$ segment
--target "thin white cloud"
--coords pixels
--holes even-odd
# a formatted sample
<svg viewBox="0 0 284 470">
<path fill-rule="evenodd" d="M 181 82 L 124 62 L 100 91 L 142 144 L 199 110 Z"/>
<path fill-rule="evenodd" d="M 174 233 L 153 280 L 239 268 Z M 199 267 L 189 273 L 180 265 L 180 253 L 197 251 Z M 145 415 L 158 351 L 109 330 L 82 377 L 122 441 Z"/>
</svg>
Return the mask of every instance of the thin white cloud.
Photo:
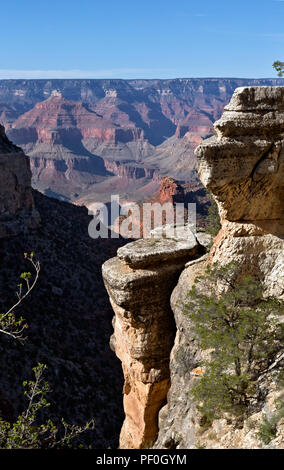
<svg viewBox="0 0 284 470">
<path fill-rule="evenodd" d="M 24 70 L 4 69 L 0 69 L 0 79 L 66 79 L 71 78 L 75 79 L 100 78 L 122 78 L 126 77 L 139 76 L 143 77 L 151 75 L 152 77 L 157 76 L 162 73 L 170 73 L 174 71 L 171 69 L 162 69 L 125 68 L 121 69 L 116 69 L 94 70 L 93 71 L 76 69 L 68 70 Z"/>
</svg>

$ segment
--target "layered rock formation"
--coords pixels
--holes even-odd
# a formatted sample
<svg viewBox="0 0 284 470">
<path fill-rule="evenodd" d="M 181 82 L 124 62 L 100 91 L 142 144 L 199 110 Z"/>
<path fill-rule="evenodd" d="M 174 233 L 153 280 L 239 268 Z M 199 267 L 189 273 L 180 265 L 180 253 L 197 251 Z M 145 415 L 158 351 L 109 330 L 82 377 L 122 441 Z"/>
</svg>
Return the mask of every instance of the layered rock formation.
<svg viewBox="0 0 284 470">
<path fill-rule="evenodd" d="M 158 171 L 152 168 L 148 168 L 140 166 L 130 165 L 126 163 L 122 163 L 118 161 L 114 161 L 105 159 L 104 161 L 106 170 L 122 178 L 137 180 L 143 178 L 154 181 L 154 182 L 158 183 L 160 179 Z"/>
<path fill-rule="evenodd" d="M 284 87 L 247 87 L 236 90 L 221 119 L 214 124 L 217 135 L 203 142 L 196 152 L 199 162 L 199 175 L 202 182 L 213 194 L 219 207 L 221 218 L 222 228 L 216 239 L 211 254 L 211 261 L 226 262 L 233 259 L 238 262 L 241 273 L 256 275 L 267 286 L 267 293 L 280 297 L 284 296 L 284 136 Z"/>
<path fill-rule="evenodd" d="M 4 127 L 0 126 L 0 238 L 6 236 L 12 236 L 24 231 L 28 228 L 33 228 L 39 223 L 39 215 L 35 209 L 32 195 L 31 184 L 31 173 L 28 159 L 24 154 L 22 150 L 11 143 L 6 137 Z"/>
<path fill-rule="evenodd" d="M 121 361 L 124 374 L 124 403 L 125 419 L 120 436 L 120 448 L 144 448 L 150 445 L 156 440 L 158 429 L 158 412 L 165 403 L 170 383 L 169 358 L 175 334 L 175 325 L 169 303 L 170 294 L 184 265 L 185 260 L 189 260 L 198 256 L 199 246 L 193 234 L 190 239 L 181 241 L 173 239 L 149 239 L 135 241 L 118 250 L 118 256 L 107 261 L 103 266 L 103 278 L 115 313 L 114 328 L 114 334 L 111 341 L 112 346 Z"/>
<path fill-rule="evenodd" d="M 155 178 L 158 173 L 156 169 L 144 167 L 133 161 L 133 151 L 137 156 L 137 160 L 143 159 L 144 154 L 147 155 L 148 149 L 152 147 L 144 138 L 144 131 L 135 127 L 134 123 L 122 117 L 119 125 L 113 115 L 106 112 L 102 115 L 81 102 L 68 100 L 58 91 L 54 90 L 46 100 L 38 103 L 31 110 L 21 115 L 9 128 L 9 138 L 21 145 L 30 158 L 31 164 L 33 186 L 45 193 L 60 198 L 74 201 L 84 194 L 88 194 L 88 198 L 101 200 L 106 192 L 109 198 L 110 192 L 108 186 L 117 192 L 121 192 L 123 186 L 129 186 L 128 191 L 132 190 L 131 186 L 138 189 L 152 182 L 155 190 Z M 98 194 L 96 197 L 90 189 L 95 187 Z M 80 203 L 89 203 L 85 198 Z"/>
<path fill-rule="evenodd" d="M 190 320 L 182 313 L 187 294 L 197 276 L 203 273 L 208 263 L 217 262 L 225 264 L 232 260 L 238 262 L 240 276 L 252 274 L 262 282 L 268 295 L 272 294 L 283 300 L 284 288 L 284 185 L 284 151 L 283 147 L 284 87 L 245 87 L 236 90 L 221 119 L 215 123 L 216 136 L 204 141 L 198 148 L 199 174 L 202 182 L 213 194 L 219 207 L 222 225 L 209 254 L 188 262 L 182 273 L 169 301 L 170 292 L 168 286 L 165 294 L 156 289 L 151 291 L 152 298 L 146 295 L 145 304 L 149 310 L 157 299 L 167 313 L 171 305 L 177 330 L 173 347 L 170 353 L 170 378 L 171 384 L 167 397 L 167 403 L 159 413 L 159 433 L 154 448 L 192 448 L 200 446 L 209 448 L 264 447 L 258 436 L 259 423 L 264 416 L 272 416 L 275 411 L 275 399 L 279 396 L 272 376 L 268 373 L 262 384 L 264 401 L 240 430 L 225 420 L 216 420 L 208 432 L 202 429 L 201 418 L 189 393 L 197 375 L 196 371 L 203 357 Z M 128 405 L 125 399 L 126 418 L 122 431 L 122 445 L 126 447 L 142 446 L 141 434 L 134 435 L 133 429 L 143 428 L 143 432 L 146 436 L 149 420 L 143 418 L 149 404 L 141 400 L 138 414 L 134 406 L 128 413 Z M 130 287 L 126 288 L 128 304 L 126 310 L 119 310 L 119 302 L 111 301 L 118 317 L 132 319 L 136 310 L 135 298 L 140 300 L 142 290 L 139 283 L 143 278 L 143 272 L 137 268 L 135 272 L 135 294 L 129 295 Z M 128 338 L 127 327 L 120 328 L 121 319 L 113 334 L 119 339 L 119 344 L 125 344 L 127 337 L 127 350 L 130 351 L 138 343 L 130 339 L 136 337 L 135 323 Z M 128 354 L 122 353 L 118 346 L 118 355 L 128 366 L 124 366 L 125 376 L 130 377 L 134 370 Z M 270 442 L 269 447 L 284 447 L 283 418 L 275 439 Z M 160 274 L 165 273 L 175 260 L 169 256 L 165 263 L 159 263 Z M 153 336 L 150 344 L 144 343 L 143 355 L 150 358 L 153 351 Z M 152 250 L 147 246 L 148 240 L 141 240 L 145 258 Z M 107 286 L 110 296 L 114 298 L 116 280 Z M 130 268 L 121 263 L 121 273 Z M 153 331 L 147 324 L 145 335 Z M 115 258 L 110 264 L 120 262 Z M 126 244 L 124 255 L 129 251 Z M 154 367 L 159 370 L 159 361 Z M 167 360 L 163 355 L 163 363 Z M 138 395 L 133 392 L 136 400 Z"/>
<path fill-rule="evenodd" d="M 159 194 L 159 200 L 162 205 L 166 202 L 173 204 L 177 202 L 184 202 L 185 198 L 184 190 L 175 179 L 167 177 L 163 177 L 160 183 Z"/>
<path fill-rule="evenodd" d="M 80 204 L 109 199 L 111 188 L 129 198 L 141 201 L 157 191 L 150 177 L 136 179 L 137 168 L 146 173 L 153 172 L 192 182 L 197 180 L 194 150 L 203 138 L 211 134 L 214 121 L 219 118 L 234 89 L 242 85 L 280 85 L 284 80 L 206 79 L 178 79 L 170 80 L 0 80 L 0 118 L 7 129 L 9 138 L 22 147 L 32 161 L 33 185 L 41 191 L 74 201 L 80 198 Z M 106 169 L 114 166 L 114 175 Z"/>
<path fill-rule="evenodd" d="M 65 99 L 60 92 L 53 93 L 47 100 L 37 103 L 34 108 L 20 116 L 13 124 L 9 132 L 10 137 L 21 144 L 46 142 L 47 143 L 54 142 L 74 144 L 78 138 L 82 140 L 88 140 L 91 147 L 91 140 L 95 140 L 93 146 L 97 146 L 103 142 L 117 143 L 118 141 L 125 142 L 139 139 L 142 133 L 135 129 L 134 124 L 121 127 L 111 121 L 104 118 L 99 114 L 90 110 L 80 102 L 73 101 Z"/>
<path fill-rule="evenodd" d="M 68 199 L 73 199 L 86 188 L 101 181 L 107 173 L 103 159 L 96 155 L 91 154 L 82 144 L 84 138 L 93 139 L 98 143 L 104 141 L 111 142 L 115 140 L 116 127 L 110 122 L 104 120 L 94 112 L 89 111 L 79 102 L 67 100 L 58 92 L 53 92 L 49 98 L 36 104 L 34 108 L 20 116 L 12 125 L 9 131 L 9 137 L 23 148 L 30 158 L 31 164 L 33 186 L 43 191 L 49 190 Z"/>
</svg>

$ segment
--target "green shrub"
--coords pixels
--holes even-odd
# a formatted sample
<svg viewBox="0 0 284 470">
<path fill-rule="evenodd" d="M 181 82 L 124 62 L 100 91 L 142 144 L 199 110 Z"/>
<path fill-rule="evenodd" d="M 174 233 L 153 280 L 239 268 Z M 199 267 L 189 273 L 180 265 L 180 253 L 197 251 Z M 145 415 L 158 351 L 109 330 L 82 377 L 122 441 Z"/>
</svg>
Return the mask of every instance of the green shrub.
<svg viewBox="0 0 284 470">
<path fill-rule="evenodd" d="M 89 429 L 93 429 L 93 421 L 91 421 L 83 427 L 72 425 L 68 425 L 62 418 L 60 430 L 49 418 L 44 424 L 38 424 L 38 412 L 42 409 L 50 405 L 46 398 L 46 394 L 50 392 L 49 384 L 43 380 L 43 373 L 47 367 L 43 364 L 39 364 L 33 369 L 35 376 L 35 380 L 24 382 L 25 394 L 28 399 L 28 405 L 26 410 L 20 414 L 14 423 L 10 423 L 0 418 L 0 449 L 24 449 L 47 448 L 57 448 L 72 447 L 72 443 L 73 439 L 83 432 Z"/>
<path fill-rule="evenodd" d="M 284 394 L 280 394 L 282 395 L 276 400 L 276 410 L 274 414 L 269 418 L 264 416 L 259 428 L 258 436 L 263 443 L 267 445 L 272 440 L 276 437 L 277 434 L 278 424 L 281 419 L 284 418 Z"/>
<path fill-rule="evenodd" d="M 34 274 L 32 277 L 32 273 L 28 272 L 23 272 L 20 276 L 21 282 L 17 285 L 18 289 L 16 293 L 17 299 L 18 299 L 16 303 L 4 313 L 0 313 L 0 333 L 7 335 L 12 338 L 24 342 L 27 338 L 23 335 L 25 328 L 29 327 L 25 322 L 25 321 L 22 317 L 16 318 L 15 311 L 30 294 L 34 288 L 38 281 L 40 270 L 40 264 L 38 260 L 36 260 L 33 251 L 29 254 L 25 253 L 24 256 L 26 260 L 30 263 L 33 269 Z"/>
<path fill-rule="evenodd" d="M 278 60 L 273 63 L 273 68 L 277 71 L 277 75 L 280 77 L 282 77 L 284 73 L 284 62 L 278 61 Z"/>
<path fill-rule="evenodd" d="M 274 298 L 263 298 L 263 288 L 260 282 L 251 277 L 238 280 L 236 263 L 230 263 L 222 268 L 216 264 L 208 267 L 204 276 L 197 278 L 188 296 L 188 300 L 184 308 L 184 313 L 190 316 L 202 350 L 210 350 L 209 359 L 202 363 L 204 372 L 193 387 L 191 392 L 202 414 L 209 420 L 223 417 L 225 412 L 227 416 L 238 417 L 241 422 L 247 416 L 251 399 L 259 399 L 258 379 L 270 370 L 276 360 L 275 368 L 277 365 L 277 358 L 283 349 L 284 337 L 284 324 L 279 321 L 280 317 L 284 312 L 283 304 Z"/>
<path fill-rule="evenodd" d="M 276 437 L 277 429 L 277 424 L 273 418 L 271 419 L 266 418 L 268 417 L 264 417 L 259 429 L 258 435 L 262 442 L 267 445 L 270 441 Z"/>
<path fill-rule="evenodd" d="M 24 392 L 29 401 L 27 408 L 24 412 L 20 414 L 15 422 L 11 423 L 0 418 L 0 449 L 23 449 L 46 448 L 55 448 L 72 447 L 73 440 L 86 430 L 93 429 L 94 425 L 93 419 L 83 427 L 67 424 L 62 418 L 60 429 L 49 418 L 44 424 L 39 424 L 39 411 L 51 404 L 46 400 L 46 396 L 50 391 L 49 383 L 43 380 L 43 374 L 47 367 L 45 364 L 38 364 L 33 370 L 35 376 L 35 380 L 28 381 L 23 382 Z M 7 335 L 22 342 L 27 339 L 23 336 L 23 331 L 27 326 L 23 317 L 17 318 L 14 311 L 25 299 L 32 291 L 37 283 L 40 271 L 40 262 L 35 259 L 33 251 L 31 254 L 25 254 L 25 259 L 31 263 L 34 273 L 25 272 L 20 275 L 21 282 L 18 286 L 17 296 L 18 300 L 7 312 L 0 314 L 0 333 Z"/>
</svg>

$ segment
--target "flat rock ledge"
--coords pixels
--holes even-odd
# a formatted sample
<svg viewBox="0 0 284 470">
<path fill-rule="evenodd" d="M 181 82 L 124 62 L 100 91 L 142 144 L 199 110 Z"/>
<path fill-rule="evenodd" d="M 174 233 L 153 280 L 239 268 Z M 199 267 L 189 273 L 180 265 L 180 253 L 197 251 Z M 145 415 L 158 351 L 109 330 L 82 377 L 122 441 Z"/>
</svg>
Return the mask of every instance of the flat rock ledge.
<svg viewBox="0 0 284 470">
<path fill-rule="evenodd" d="M 130 243 L 118 249 L 117 254 L 118 258 L 134 268 L 140 268 L 155 264 L 169 260 L 173 261 L 180 259 L 184 259 L 188 256 L 192 256 L 198 248 L 198 243 L 196 237 L 189 231 L 187 239 L 173 238 L 158 238 L 140 239 Z"/>
<path fill-rule="evenodd" d="M 204 250 L 193 235 L 188 240 L 160 239 L 143 239 L 134 241 L 119 249 L 116 257 L 109 260 L 103 264 L 102 269 L 104 281 L 115 315 L 113 323 L 114 327 L 114 333 L 110 342 L 112 348 L 121 361 L 125 380 L 123 391 L 125 418 L 120 437 L 120 448 L 144 448 L 150 445 L 156 440 L 158 432 L 158 414 L 161 407 L 165 405 L 170 384 L 169 360 L 176 332 L 176 327 L 170 304 L 170 295 L 177 282 L 179 276 L 187 262 L 197 258 L 203 254 Z"/>
</svg>

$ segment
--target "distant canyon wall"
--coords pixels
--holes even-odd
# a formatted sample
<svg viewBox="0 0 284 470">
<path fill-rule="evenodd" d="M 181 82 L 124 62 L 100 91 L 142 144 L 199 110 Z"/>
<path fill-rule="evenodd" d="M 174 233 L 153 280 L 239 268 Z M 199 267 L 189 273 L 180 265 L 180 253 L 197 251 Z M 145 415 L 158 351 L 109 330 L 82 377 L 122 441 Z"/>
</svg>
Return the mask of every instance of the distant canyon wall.
<svg viewBox="0 0 284 470">
<path fill-rule="evenodd" d="M 150 173 L 168 176 L 187 181 L 197 181 L 195 149 L 200 143 L 201 139 L 211 134 L 214 121 L 219 118 L 234 89 L 238 86 L 247 85 L 275 85 L 283 83 L 281 79 L 261 80 L 231 79 L 216 79 L 135 80 L 0 80 L 0 122 L 5 125 L 8 137 L 23 149 L 32 160 L 33 178 L 33 185 L 41 190 L 50 190 L 63 197 L 74 201 L 79 196 L 83 202 L 86 191 L 95 198 L 100 194 L 105 196 L 111 187 L 119 189 L 124 188 L 125 195 L 133 195 L 141 168 L 145 169 L 145 183 L 136 187 L 142 193 L 145 185 L 145 196 L 149 196 L 148 184 L 155 184 Z M 112 176 L 122 178 L 128 177 L 128 184 L 112 180 Z M 42 168 L 46 159 L 46 170 L 38 172 L 38 158 Z M 113 161 L 114 172 L 109 171 L 106 167 L 109 161 Z M 78 158 L 85 160 L 82 172 L 79 168 Z M 51 159 L 61 162 L 54 164 L 53 172 Z M 76 170 L 70 168 L 76 161 Z M 128 176 L 125 172 L 123 168 L 128 168 Z"/>
</svg>

